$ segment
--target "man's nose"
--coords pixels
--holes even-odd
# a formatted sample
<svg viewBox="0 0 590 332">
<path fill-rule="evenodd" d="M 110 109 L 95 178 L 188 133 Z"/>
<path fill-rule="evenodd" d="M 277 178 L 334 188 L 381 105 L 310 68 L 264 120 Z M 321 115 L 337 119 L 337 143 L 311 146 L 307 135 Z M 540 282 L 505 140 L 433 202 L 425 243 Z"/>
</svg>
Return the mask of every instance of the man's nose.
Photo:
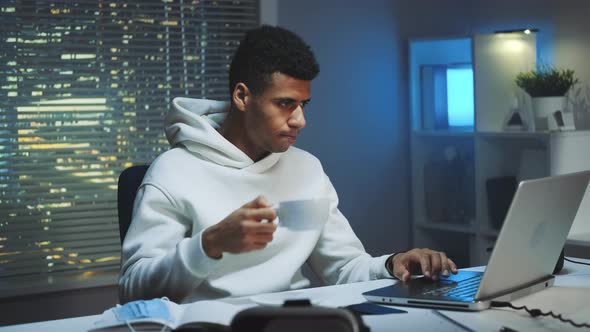
<svg viewBox="0 0 590 332">
<path fill-rule="evenodd" d="M 290 117 L 288 121 L 288 125 L 291 127 L 294 127 L 299 129 L 303 128 L 306 124 L 303 107 L 300 104 L 293 112 Z"/>
</svg>

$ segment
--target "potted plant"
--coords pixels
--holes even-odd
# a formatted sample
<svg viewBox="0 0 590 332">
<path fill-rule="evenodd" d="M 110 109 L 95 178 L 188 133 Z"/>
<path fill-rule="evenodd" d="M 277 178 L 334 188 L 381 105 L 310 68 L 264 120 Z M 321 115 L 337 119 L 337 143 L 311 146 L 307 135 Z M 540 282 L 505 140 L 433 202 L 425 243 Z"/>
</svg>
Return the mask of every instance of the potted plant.
<svg viewBox="0 0 590 332">
<path fill-rule="evenodd" d="M 555 118 L 568 122 L 565 118 L 571 116 L 573 120 L 573 114 L 565 114 L 564 110 L 566 103 L 565 95 L 572 86 L 576 84 L 578 80 L 574 75 L 574 71 L 570 69 L 559 69 L 548 66 L 543 66 L 541 68 L 527 72 L 522 72 L 518 74 L 515 81 L 517 85 L 529 94 L 532 98 L 533 109 L 535 120 L 535 124 L 536 130 L 558 130 L 558 124 Z"/>
</svg>

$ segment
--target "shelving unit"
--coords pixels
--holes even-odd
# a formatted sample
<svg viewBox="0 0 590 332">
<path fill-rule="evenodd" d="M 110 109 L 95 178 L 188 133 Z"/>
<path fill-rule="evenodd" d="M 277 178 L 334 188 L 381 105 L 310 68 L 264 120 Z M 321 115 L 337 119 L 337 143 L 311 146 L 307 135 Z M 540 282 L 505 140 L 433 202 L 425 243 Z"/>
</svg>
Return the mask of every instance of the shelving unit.
<svg viewBox="0 0 590 332">
<path fill-rule="evenodd" d="M 577 131 L 552 134 L 549 141 L 549 147 L 551 151 L 551 161 L 550 170 L 551 174 L 559 174 L 590 169 L 590 154 L 588 154 L 588 147 L 590 147 L 590 131 Z M 590 184 L 587 190 L 569 233 L 566 243 L 566 254 L 576 257 L 590 258 Z"/>
<path fill-rule="evenodd" d="M 412 167 L 413 240 L 415 246 L 433 248 L 446 251 L 460 266 L 472 266 L 486 263 L 499 232 L 498 225 L 490 220 L 486 184 L 487 179 L 508 176 L 516 176 L 518 180 L 549 175 L 549 133 L 527 132 L 502 132 L 503 121 L 512 103 L 511 96 L 517 89 L 513 82 L 516 73 L 535 67 L 535 35 L 510 34 L 506 35 L 479 35 L 468 38 L 439 39 L 431 41 L 421 40 L 410 43 L 410 64 L 412 119 L 411 153 Z M 426 96 L 419 90 L 425 86 L 430 94 L 437 82 L 425 83 L 424 67 L 438 68 L 456 63 L 472 64 L 474 80 L 474 126 L 437 128 L 437 115 L 425 114 L 430 104 L 441 107 L 432 97 Z"/>
<path fill-rule="evenodd" d="M 590 146 L 579 142 L 581 135 L 590 143 L 590 132 L 583 133 L 577 132 L 563 133 L 524 131 L 504 131 L 503 125 L 508 112 L 513 107 L 515 95 L 519 94 L 520 110 L 531 118 L 530 100 L 515 86 L 514 79 L 519 72 L 535 68 L 536 48 L 534 34 L 492 34 L 461 38 L 410 41 L 411 138 L 412 186 L 412 226 L 414 246 L 444 250 L 461 266 L 486 265 L 499 233 L 503 217 L 498 208 L 498 197 L 509 197 L 505 207 L 507 209 L 516 185 L 519 181 L 579 170 L 581 163 L 577 162 L 573 169 L 561 161 L 573 159 L 569 150 L 563 148 L 570 140 L 577 146 Z M 473 126 L 457 127 L 441 125 L 439 97 L 446 103 L 446 97 L 433 93 L 440 81 L 435 83 L 432 72 L 457 63 L 472 63 L 474 90 L 474 113 Z M 573 227 L 569 243 L 585 250 L 590 248 L 590 221 L 581 226 Z M 514 188 L 497 195 L 489 195 L 492 181 L 514 180 Z M 586 215 L 577 217 L 590 220 L 590 192 L 586 196 Z M 494 203 L 495 209 L 490 208 L 490 203 Z M 590 156 L 587 165 L 590 170 Z"/>
</svg>

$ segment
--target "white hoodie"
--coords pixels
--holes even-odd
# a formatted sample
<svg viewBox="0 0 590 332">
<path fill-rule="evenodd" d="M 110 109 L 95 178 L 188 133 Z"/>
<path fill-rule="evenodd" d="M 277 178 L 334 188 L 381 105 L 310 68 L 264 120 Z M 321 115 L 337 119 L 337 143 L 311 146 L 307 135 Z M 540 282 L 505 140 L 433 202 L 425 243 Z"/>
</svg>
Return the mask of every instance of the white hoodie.
<svg viewBox="0 0 590 332">
<path fill-rule="evenodd" d="M 285 153 L 273 153 L 258 162 L 251 160 L 245 153 L 228 141 L 216 130 L 227 114 L 228 104 L 223 102 L 183 98 L 173 100 L 174 108 L 165 118 L 166 135 L 173 148 L 159 156 L 151 165 L 138 192 L 134 207 L 133 220 L 123 245 L 121 275 L 119 281 L 121 301 L 126 301 L 166 296 L 177 302 L 186 302 L 230 296 L 240 296 L 302 288 L 309 285 L 309 281 L 300 272 L 302 265 L 307 262 L 315 273 L 325 282 L 330 284 L 354 282 L 389 277 L 384 265 L 388 255 L 374 258 L 367 254 L 345 218 L 338 209 L 338 197 L 329 179 L 325 174 L 318 159 L 301 149 L 290 147 Z M 224 253 L 222 259 L 212 259 L 204 253 L 201 241 L 202 232 L 208 227 L 219 222 L 235 210 L 260 194 L 272 202 L 325 197 L 330 198 L 330 214 L 325 226 L 312 231 L 292 232 L 280 227 L 275 231 L 273 240 L 265 249 L 239 254 Z"/>
</svg>

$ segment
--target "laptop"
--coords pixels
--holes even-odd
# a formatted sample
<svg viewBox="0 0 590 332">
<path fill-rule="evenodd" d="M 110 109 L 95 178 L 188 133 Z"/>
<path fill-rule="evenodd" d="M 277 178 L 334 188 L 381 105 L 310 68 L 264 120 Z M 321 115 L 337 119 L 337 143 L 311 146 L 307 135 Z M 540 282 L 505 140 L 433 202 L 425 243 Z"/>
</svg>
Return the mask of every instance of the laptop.
<svg viewBox="0 0 590 332">
<path fill-rule="evenodd" d="M 436 281 L 421 277 L 363 293 L 364 297 L 369 301 L 379 303 L 447 309 L 468 310 L 474 311 L 489 308 L 491 301 L 510 301 L 552 286 L 554 281 L 553 270 L 566 240 L 567 236 L 590 180 L 590 171 L 580 172 L 532 180 L 522 181 L 519 185 L 500 232 L 487 265 L 485 272 L 461 271 L 457 274 L 446 277 L 441 277 Z"/>
</svg>

